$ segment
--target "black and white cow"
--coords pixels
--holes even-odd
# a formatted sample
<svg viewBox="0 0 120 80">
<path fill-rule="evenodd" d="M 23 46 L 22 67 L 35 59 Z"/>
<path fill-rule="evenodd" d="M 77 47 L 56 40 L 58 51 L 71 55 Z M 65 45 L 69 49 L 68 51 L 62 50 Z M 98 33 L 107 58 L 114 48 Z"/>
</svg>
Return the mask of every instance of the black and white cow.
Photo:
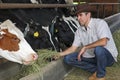
<svg viewBox="0 0 120 80">
<path fill-rule="evenodd" d="M 43 9 L 39 8 L 41 9 L 19 9 L 9 10 L 5 10 L 6 11 L 8 12 L 6 16 L 5 14 L 3 15 L 7 18 L 2 19 L 4 20 L 8 18 L 12 20 L 21 31 L 24 32 L 25 39 L 28 41 L 34 50 L 44 48 L 60 51 L 60 47 L 59 43 L 64 43 L 66 47 L 70 46 L 73 40 L 74 32 L 76 29 L 76 27 L 71 27 L 69 26 L 73 24 L 75 25 L 73 20 L 72 22 L 71 18 L 69 21 L 69 16 L 68 19 L 65 17 L 61 17 L 64 15 L 66 16 L 66 11 L 63 9 L 67 9 L 65 8 L 55 8 L 49 9 L 45 8 Z M 61 4 L 66 2 L 63 0 L 49 0 L 51 1 L 43 0 L 19 0 L 21 1 L 15 0 L 3 0 L 4 3 L 34 3 L 38 4 L 43 3 L 57 3 Z M 58 20 L 58 21 L 55 20 L 59 17 L 64 20 L 62 21 Z M 53 35 L 54 32 L 52 32 L 56 30 L 60 31 L 54 34 L 56 35 Z M 69 28 L 69 33 L 65 34 L 64 29 L 66 32 Z M 69 15 L 69 11 L 67 11 L 67 15 L 68 17 Z M 63 35 L 64 37 L 60 36 Z M 47 45 L 44 44 L 48 43 L 47 44 Z M 4 9 L 3 11 L 4 12 Z M 60 25 L 61 24 L 63 25 Z M 56 27 L 57 26 L 59 27 Z"/>
<path fill-rule="evenodd" d="M 15 23 L 16 23 L 16 27 L 17 25 L 19 29 L 23 32 L 24 32 L 25 38 L 30 44 L 34 50 L 44 48 L 55 50 L 59 51 L 57 44 L 58 44 L 56 40 L 51 37 L 49 36 L 48 32 L 49 34 L 49 32 L 43 29 L 42 30 L 42 26 L 48 26 L 52 24 L 52 21 L 57 14 L 57 12 L 53 9 L 24 9 L 26 10 L 22 9 L 16 9 L 12 10 L 4 10 L 0 12 L 6 13 L 7 12 L 6 16 L 4 13 L 4 15 L 5 17 L 1 19 L 4 19 L 0 21 L 4 21 L 4 20 L 9 18 L 10 19 Z M 30 1 L 28 0 L 20 0 L 22 1 L 14 0 L 5 0 L 2 2 L 7 3 L 30 3 Z M 39 34 L 39 36 L 35 36 L 34 34 Z M 51 41 L 51 38 L 53 39 Z M 52 41 L 53 40 L 55 41 L 52 42 Z M 47 45 L 44 44 L 48 43 L 47 44 Z M 54 46 L 53 44 L 54 42 Z"/>
<path fill-rule="evenodd" d="M 66 48 L 71 46 L 74 39 L 74 34 L 78 27 L 79 27 L 79 22 L 76 20 L 77 19 L 70 16 L 68 17 L 63 16 L 62 18 L 58 18 L 56 23 L 55 24 L 54 30 L 55 28 L 54 32 L 55 30 L 54 34 L 58 39 L 58 40 L 60 44 L 61 49 L 62 47 L 62 50 L 66 49 Z"/>
</svg>

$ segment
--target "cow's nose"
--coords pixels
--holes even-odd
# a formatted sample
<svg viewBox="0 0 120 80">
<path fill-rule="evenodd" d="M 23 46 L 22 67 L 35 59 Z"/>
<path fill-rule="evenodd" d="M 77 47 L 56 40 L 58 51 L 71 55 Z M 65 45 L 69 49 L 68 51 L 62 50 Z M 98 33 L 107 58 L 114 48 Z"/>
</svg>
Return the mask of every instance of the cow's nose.
<svg viewBox="0 0 120 80">
<path fill-rule="evenodd" d="M 23 64 L 26 65 L 32 65 L 30 64 L 34 63 L 35 60 L 37 60 L 38 56 L 37 54 L 31 54 L 29 58 L 27 60 L 23 60 Z"/>
<path fill-rule="evenodd" d="M 37 54 L 33 54 L 32 56 L 33 60 L 37 60 L 38 56 Z"/>
</svg>

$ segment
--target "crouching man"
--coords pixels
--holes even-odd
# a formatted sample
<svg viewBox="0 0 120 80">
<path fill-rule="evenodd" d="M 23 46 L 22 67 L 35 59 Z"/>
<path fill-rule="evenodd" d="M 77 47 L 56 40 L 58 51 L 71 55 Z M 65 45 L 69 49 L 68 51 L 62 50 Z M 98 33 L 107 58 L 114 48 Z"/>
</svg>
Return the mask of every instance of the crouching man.
<svg viewBox="0 0 120 80">
<path fill-rule="evenodd" d="M 91 15 L 92 12 L 89 10 L 91 10 L 89 5 L 81 5 L 77 7 L 76 15 L 77 13 L 77 18 L 80 24 L 80 26 L 76 32 L 75 35 L 73 43 L 71 47 L 66 50 L 62 52 L 53 57 L 56 59 L 57 59 L 64 56 L 64 62 L 70 65 L 81 68 L 90 72 L 94 74 L 88 78 L 90 79 L 88 80 L 106 80 L 105 78 L 106 72 L 106 68 L 107 66 L 111 66 L 113 63 L 117 61 L 117 57 L 118 53 L 113 39 L 112 35 L 107 23 L 102 19 L 92 18 Z M 76 52 L 76 51 L 78 47 L 82 47 L 79 52 Z"/>
</svg>

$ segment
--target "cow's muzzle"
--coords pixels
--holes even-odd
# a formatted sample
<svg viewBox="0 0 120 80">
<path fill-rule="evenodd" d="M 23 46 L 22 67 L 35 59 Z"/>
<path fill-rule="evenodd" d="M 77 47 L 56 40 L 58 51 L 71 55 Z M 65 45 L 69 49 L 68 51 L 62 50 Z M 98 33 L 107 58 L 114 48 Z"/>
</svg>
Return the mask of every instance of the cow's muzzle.
<svg viewBox="0 0 120 80">
<path fill-rule="evenodd" d="M 30 58 L 31 59 L 25 60 L 23 60 L 23 64 L 26 65 L 30 65 L 34 63 L 38 58 L 38 55 L 36 54 L 32 54 Z"/>
</svg>

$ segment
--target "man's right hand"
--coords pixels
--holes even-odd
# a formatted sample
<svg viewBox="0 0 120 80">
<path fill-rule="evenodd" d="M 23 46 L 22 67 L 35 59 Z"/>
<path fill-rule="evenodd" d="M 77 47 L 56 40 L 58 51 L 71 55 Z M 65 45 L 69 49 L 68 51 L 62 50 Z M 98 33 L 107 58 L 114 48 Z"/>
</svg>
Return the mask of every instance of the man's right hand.
<svg viewBox="0 0 120 80">
<path fill-rule="evenodd" d="M 53 60 L 57 60 L 61 58 L 61 57 L 60 53 L 56 53 L 58 54 L 53 55 Z"/>
</svg>

